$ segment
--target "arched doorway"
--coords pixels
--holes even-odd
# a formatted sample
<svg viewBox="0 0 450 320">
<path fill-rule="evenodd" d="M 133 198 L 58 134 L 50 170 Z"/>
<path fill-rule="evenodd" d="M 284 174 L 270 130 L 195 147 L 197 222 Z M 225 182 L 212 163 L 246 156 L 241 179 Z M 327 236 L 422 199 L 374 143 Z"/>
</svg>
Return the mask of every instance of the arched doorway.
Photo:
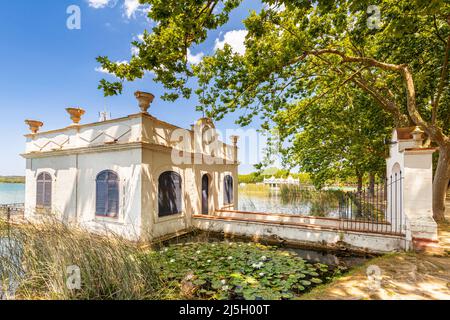
<svg viewBox="0 0 450 320">
<path fill-rule="evenodd" d="M 209 215 L 209 176 L 206 174 L 204 174 L 202 178 L 202 190 L 201 195 L 202 193 L 202 214 L 205 215 Z"/>
</svg>

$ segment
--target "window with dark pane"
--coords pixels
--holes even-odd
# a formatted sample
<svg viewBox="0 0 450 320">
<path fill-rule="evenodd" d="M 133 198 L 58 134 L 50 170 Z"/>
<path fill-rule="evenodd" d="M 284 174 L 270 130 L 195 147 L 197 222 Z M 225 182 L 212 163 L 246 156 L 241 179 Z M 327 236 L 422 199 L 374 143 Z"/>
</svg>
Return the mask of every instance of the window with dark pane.
<svg viewBox="0 0 450 320">
<path fill-rule="evenodd" d="M 118 176 L 115 172 L 107 170 L 102 172 L 97 176 L 96 183 L 96 216 L 112 217 L 114 218 L 118 216 L 119 210 L 119 180 Z"/>
<path fill-rule="evenodd" d="M 233 179 L 230 175 L 226 175 L 224 179 L 224 204 L 226 205 L 233 204 L 234 199 L 233 186 Z"/>
<path fill-rule="evenodd" d="M 182 179 L 180 175 L 176 172 L 168 171 L 160 175 L 158 182 L 158 193 L 159 217 L 163 217 L 182 213 Z"/>
<path fill-rule="evenodd" d="M 50 174 L 48 173 L 44 172 L 40 174 L 39 173 L 37 180 L 37 194 L 36 205 L 39 209 L 40 208 L 50 209 L 52 205 L 52 178 Z"/>
</svg>

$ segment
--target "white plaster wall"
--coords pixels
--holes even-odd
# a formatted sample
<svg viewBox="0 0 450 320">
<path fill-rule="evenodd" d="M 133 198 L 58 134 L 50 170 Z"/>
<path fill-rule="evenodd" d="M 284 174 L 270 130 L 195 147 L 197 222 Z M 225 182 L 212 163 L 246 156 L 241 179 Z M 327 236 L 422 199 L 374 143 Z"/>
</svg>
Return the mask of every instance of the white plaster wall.
<svg viewBox="0 0 450 320">
<path fill-rule="evenodd" d="M 74 221 L 76 204 L 75 199 L 76 192 L 75 188 L 76 174 L 76 157 L 72 155 L 66 156 L 46 158 L 27 159 L 26 178 L 25 207 L 25 214 L 26 218 L 32 218 L 35 213 L 36 203 L 37 179 L 38 175 L 43 172 L 48 172 L 52 177 L 52 205 L 51 212 L 65 221 L 69 222 Z"/>
<path fill-rule="evenodd" d="M 188 228 L 188 222 L 192 213 L 192 204 L 191 197 L 195 194 L 191 188 L 192 178 L 190 173 L 184 165 L 181 166 L 173 165 L 171 159 L 171 153 L 167 152 L 158 152 L 151 150 L 144 149 L 142 161 L 147 168 L 142 190 L 144 195 L 142 199 L 146 199 L 146 202 L 142 201 L 142 215 L 152 219 L 147 223 L 147 231 L 148 237 L 154 239 L 184 231 Z M 182 192 L 183 196 L 182 205 L 182 212 L 176 215 L 160 218 L 158 215 L 158 184 L 159 176 L 166 171 L 173 171 L 178 173 L 182 178 Z"/>
<path fill-rule="evenodd" d="M 106 231 L 114 233 L 128 238 L 135 239 L 140 238 L 141 232 L 141 149 L 137 148 L 111 152 L 105 152 L 79 155 L 78 164 L 79 169 L 78 178 L 78 197 L 77 220 L 80 225 L 99 232 Z M 99 217 L 95 215 L 96 205 L 96 178 L 98 174 L 105 170 L 111 170 L 117 173 L 119 177 L 119 214 L 117 218 Z"/>
<path fill-rule="evenodd" d="M 210 203 L 212 215 L 215 209 L 223 206 L 223 179 L 226 174 L 232 175 L 234 179 L 235 202 L 230 208 L 237 208 L 238 200 L 238 165 L 232 158 L 233 148 L 221 142 L 221 157 L 228 157 L 219 163 L 184 164 L 175 165 L 172 160 L 171 148 L 173 147 L 172 134 L 178 127 L 144 114 L 137 114 L 122 118 L 96 123 L 70 127 L 26 136 L 27 179 L 26 196 L 27 216 L 33 216 L 36 202 L 36 176 L 43 171 L 48 171 L 54 178 L 52 197 L 52 212 L 59 212 L 65 221 L 77 223 L 81 226 L 96 232 L 112 232 L 131 239 L 139 238 L 152 239 L 183 232 L 192 228 L 192 214 L 201 212 L 201 178 L 203 173 L 208 173 L 211 178 Z M 120 194 L 119 215 L 117 219 L 95 216 L 96 178 L 102 170 L 113 170 L 120 176 Z M 174 171 L 179 173 L 183 180 L 183 210 L 179 215 L 158 218 L 158 176 L 165 171 Z M 194 151 L 193 143 L 188 151 Z M 186 131 L 193 136 L 193 131 Z"/>
<path fill-rule="evenodd" d="M 223 180 L 226 174 L 232 175 L 235 180 L 235 204 L 238 204 L 238 190 L 237 165 L 177 165 L 173 164 L 170 152 L 161 152 L 152 150 L 144 149 L 143 156 L 143 165 L 142 206 L 143 210 L 142 215 L 146 221 L 145 226 L 147 237 L 155 239 L 171 234 L 176 234 L 189 230 L 192 226 L 192 215 L 201 213 L 201 181 L 203 174 L 208 174 L 210 178 L 210 189 L 209 198 L 210 214 L 214 213 L 215 209 L 223 206 Z M 183 209 L 181 214 L 165 217 L 158 217 L 158 184 L 159 176 L 166 171 L 174 171 L 181 175 L 182 179 Z"/>
<path fill-rule="evenodd" d="M 407 249 L 407 242 L 401 237 L 354 232 L 341 232 L 333 230 L 316 229 L 288 226 L 283 226 L 275 224 L 271 225 L 264 223 L 252 223 L 237 221 L 211 220 L 204 218 L 194 218 L 194 224 L 196 228 L 206 231 L 223 232 L 227 234 L 251 237 L 256 240 L 273 239 L 282 239 L 303 244 L 308 244 L 334 246 L 342 242 L 356 249 L 374 252 L 381 252 L 381 253 Z"/>
<path fill-rule="evenodd" d="M 109 143 L 123 143 L 140 141 L 142 129 L 141 131 L 142 115 L 134 115 L 129 117 L 108 121 L 85 125 L 73 126 L 58 130 L 40 133 L 33 135 L 27 135 L 26 149 L 26 153 L 39 152 L 45 152 L 90 147 L 102 145 Z"/>
<path fill-rule="evenodd" d="M 409 227 L 414 238 L 427 239 L 437 241 L 438 237 L 437 232 L 437 225 L 433 218 L 432 199 L 432 185 L 433 181 L 432 172 L 432 151 L 405 151 L 405 175 L 404 198 L 404 207 L 405 215 L 408 217 Z"/>
<path fill-rule="evenodd" d="M 140 215 L 141 197 L 140 179 L 141 175 L 141 167 L 140 163 L 141 155 L 140 148 L 119 151 L 95 153 L 30 159 L 27 160 L 26 185 L 26 218 L 35 218 L 40 215 L 35 213 L 36 201 L 36 178 L 43 171 L 50 173 L 53 177 L 52 190 L 52 214 L 66 222 L 77 223 L 82 227 L 98 232 L 112 232 L 121 236 L 134 239 L 140 236 L 141 219 Z M 120 198 L 119 209 L 119 215 L 118 219 L 110 218 L 96 217 L 95 213 L 96 207 L 96 177 L 102 170 L 114 170 L 119 176 L 120 181 L 119 194 Z"/>
</svg>

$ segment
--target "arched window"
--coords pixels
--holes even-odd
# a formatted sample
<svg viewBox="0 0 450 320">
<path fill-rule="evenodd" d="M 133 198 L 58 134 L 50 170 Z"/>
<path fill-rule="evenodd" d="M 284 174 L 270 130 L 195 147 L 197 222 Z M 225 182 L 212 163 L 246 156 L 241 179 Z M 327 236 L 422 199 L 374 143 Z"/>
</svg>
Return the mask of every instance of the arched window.
<svg viewBox="0 0 450 320">
<path fill-rule="evenodd" d="M 234 204 L 233 203 L 234 199 L 233 188 L 233 180 L 232 176 L 228 175 L 224 177 L 224 205 Z"/>
<path fill-rule="evenodd" d="M 210 180 L 208 174 L 204 174 L 202 178 L 202 187 L 201 191 L 202 203 L 202 214 L 204 215 L 208 215 L 209 213 L 209 192 L 210 194 L 209 188 Z"/>
<path fill-rule="evenodd" d="M 163 217 L 182 213 L 182 179 L 180 175 L 175 172 L 169 171 L 161 174 L 158 181 L 158 193 L 159 217 Z"/>
<path fill-rule="evenodd" d="M 96 216 L 112 217 L 114 218 L 118 216 L 119 210 L 119 180 L 118 176 L 115 172 L 108 170 L 102 172 L 97 176 L 96 183 Z"/>
<path fill-rule="evenodd" d="M 50 174 L 46 172 L 45 172 L 38 174 L 37 183 L 37 192 L 36 205 L 38 208 L 45 209 L 50 209 L 52 205 L 52 178 Z"/>
</svg>

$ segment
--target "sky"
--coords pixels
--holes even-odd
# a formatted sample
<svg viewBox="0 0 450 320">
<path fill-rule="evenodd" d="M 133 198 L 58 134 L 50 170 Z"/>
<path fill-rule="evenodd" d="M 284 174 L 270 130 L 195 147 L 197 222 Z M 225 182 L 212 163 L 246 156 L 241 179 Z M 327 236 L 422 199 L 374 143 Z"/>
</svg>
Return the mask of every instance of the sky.
<svg viewBox="0 0 450 320">
<path fill-rule="evenodd" d="M 112 76 L 104 73 L 94 58 L 100 55 L 105 55 L 116 61 L 123 61 L 131 58 L 132 53 L 131 42 L 139 37 L 145 29 L 151 30 L 151 23 L 145 15 L 145 7 L 140 6 L 137 0 L 20 0 L 3 2 L 0 12 L 0 106 L 1 113 L 0 142 L 4 150 L 0 158 L 0 175 L 24 175 L 26 161 L 19 155 L 24 152 L 25 142 L 24 134 L 28 133 L 28 129 L 24 122 L 25 118 L 44 121 L 44 131 L 65 127 L 71 122 L 64 108 L 75 106 L 84 108 L 87 112 L 81 123 L 96 122 L 99 117 L 98 113 L 106 108 L 111 114 L 113 119 L 139 112 L 133 93 L 138 90 L 152 92 L 157 97 L 150 110 L 153 116 L 184 128 L 189 128 L 202 114 L 195 111 L 196 99 L 165 102 L 159 98 L 164 92 L 162 86 L 153 82 L 150 75 L 143 79 L 132 83 L 125 83 L 124 92 L 119 96 L 105 98 L 97 87 L 100 79 L 115 80 Z M 197 63 L 203 55 L 213 53 L 215 49 L 228 42 L 235 51 L 241 53 L 245 51 L 243 40 L 245 36 L 242 21 L 248 14 L 250 10 L 259 10 L 261 2 L 253 0 L 244 0 L 243 6 L 233 12 L 228 23 L 220 29 L 211 31 L 206 42 L 191 50 L 189 58 L 191 63 Z M 80 29 L 70 30 L 67 26 L 67 21 L 70 17 L 66 10 L 72 5 L 78 6 L 81 14 Z M 232 114 L 216 124 L 219 130 L 238 128 L 234 123 L 239 114 Z M 240 173 L 247 173 L 253 170 L 252 163 L 254 159 L 248 159 L 240 168 Z M 251 126 L 259 127 L 257 123 Z"/>
</svg>

